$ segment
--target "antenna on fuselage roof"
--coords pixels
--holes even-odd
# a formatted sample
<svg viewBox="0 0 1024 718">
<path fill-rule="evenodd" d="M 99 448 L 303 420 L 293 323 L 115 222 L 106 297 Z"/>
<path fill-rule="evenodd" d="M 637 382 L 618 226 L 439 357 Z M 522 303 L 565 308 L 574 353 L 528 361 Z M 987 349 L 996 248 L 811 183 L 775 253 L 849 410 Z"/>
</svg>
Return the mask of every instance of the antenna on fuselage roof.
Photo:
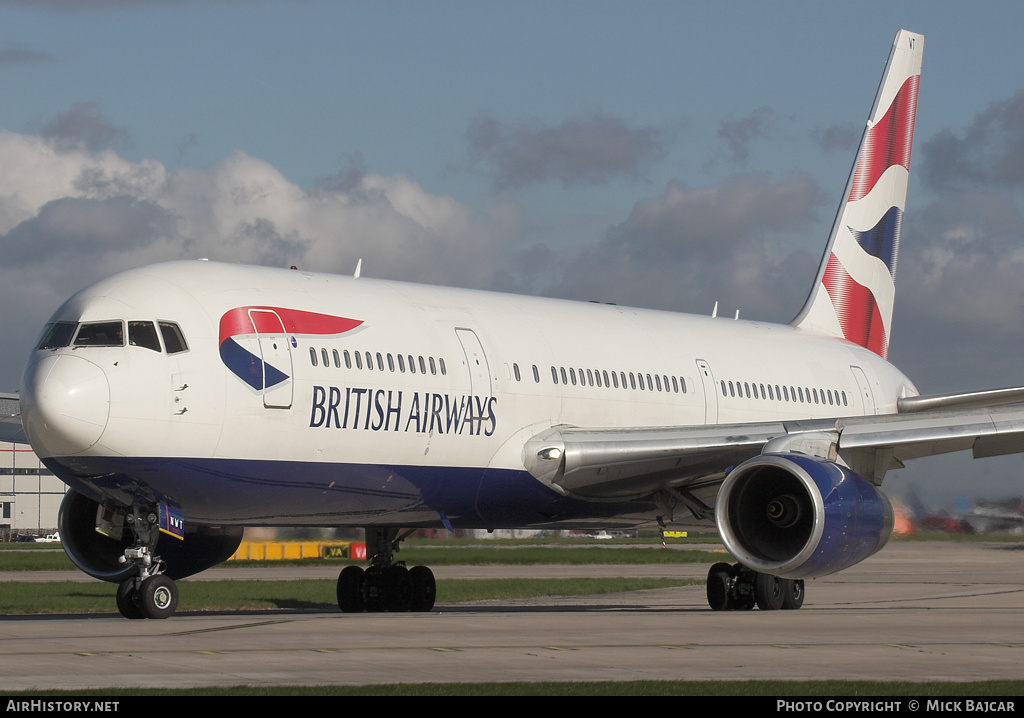
<svg viewBox="0 0 1024 718">
<path fill-rule="evenodd" d="M 357 266 L 354 273 L 353 277 L 358 279 L 361 275 L 361 267 L 362 259 L 360 258 L 357 263 Z"/>
<path fill-rule="evenodd" d="M 716 301 L 714 305 L 713 310 L 711 316 L 711 318 L 715 318 L 717 317 L 718 309 L 718 301 Z"/>
</svg>

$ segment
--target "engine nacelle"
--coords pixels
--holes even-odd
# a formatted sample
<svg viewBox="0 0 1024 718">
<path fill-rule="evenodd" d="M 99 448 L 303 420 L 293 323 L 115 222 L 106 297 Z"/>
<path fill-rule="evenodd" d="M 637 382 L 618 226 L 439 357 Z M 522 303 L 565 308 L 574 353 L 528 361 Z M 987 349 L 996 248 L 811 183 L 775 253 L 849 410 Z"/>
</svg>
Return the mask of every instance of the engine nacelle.
<svg viewBox="0 0 1024 718">
<path fill-rule="evenodd" d="M 716 504 L 716 521 L 724 544 L 739 562 L 757 571 L 795 579 L 812 578 L 831 574 L 860 562 L 884 546 L 893 533 L 894 513 L 889 499 L 869 482 L 850 470 L 835 463 L 799 454 L 765 454 L 746 461 L 730 472 L 720 488 Z"/>
<path fill-rule="evenodd" d="M 58 521 L 61 540 L 66 554 L 76 566 L 89 575 L 101 580 L 119 583 L 135 575 L 138 570 L 117 561 L 132 544 L 131 532 L 126 530 L 122 539 L 116 540 L 96 531 L 99 503 L 70 488 L 61 503 Z M 165 574 L 172 579 L 179 579 L 202 571 L 226 560 L 236 551 L 241 541 L 243 529 L 234 527 L 223 528 L 197 527 L 186 531 L 184 541 L 161 534 L 155 552 L 168 565 Z"/>
</svg>

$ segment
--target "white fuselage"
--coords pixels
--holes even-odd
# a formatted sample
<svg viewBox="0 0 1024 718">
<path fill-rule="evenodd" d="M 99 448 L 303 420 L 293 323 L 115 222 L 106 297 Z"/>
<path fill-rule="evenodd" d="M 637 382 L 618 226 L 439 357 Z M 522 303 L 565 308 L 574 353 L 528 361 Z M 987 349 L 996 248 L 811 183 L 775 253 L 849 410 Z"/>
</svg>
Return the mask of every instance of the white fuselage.
<svg viewBox="0 0 1024 718">
<path fill-rule="evenodd" d="M 725 424 L 893 413 L 899 397 L 918 393 L 904 375 L 874 353 L 846 341 L 782 325 L 321 274 L 197 261 L 155 265 L 118 274 L 76 294 L 57 311 L 52 322 L 173 321 L 181 328 L 189 350 L 172 354 L 138 346 L 70 346 L 35 351 L 22 388 L 26 430 L 37 452 L 62 478 L 85 492 L 125 502 L 133 492 L 177 502 L 188 519 L 205 523 L 371 524 L 388 516 L 407 525 L 438 523 L 438 516 L 462 516 L 464 525 L 492 527 L 507 521 L 478 508 L 464 486 L 448 510 L 441 507 L 446 476 L 461 476 L 466 485 L 514 476 L 525 480 L 523 444 L 551 426 L 642 427 Z M 234 335 L 232 341 L 277 367 L 287 378 L 265 388 L 248 384 L 223 359 L 223 316 L 242 307 L 268 316 L 274 308 L 357 320 L 358 326 L 339 333 L 293 330 Z M 50 406 L 74 393 L 89 413 L 75 420 L 53 416 Z M 290 485 L 297 499 L 273 515 Z M 90 379 L 75 379 L 87 362 Z M 189 468 L 172 480 L 175 463 Z M 93 368 L 105 376 L 107 397 Z"/>
</svg>

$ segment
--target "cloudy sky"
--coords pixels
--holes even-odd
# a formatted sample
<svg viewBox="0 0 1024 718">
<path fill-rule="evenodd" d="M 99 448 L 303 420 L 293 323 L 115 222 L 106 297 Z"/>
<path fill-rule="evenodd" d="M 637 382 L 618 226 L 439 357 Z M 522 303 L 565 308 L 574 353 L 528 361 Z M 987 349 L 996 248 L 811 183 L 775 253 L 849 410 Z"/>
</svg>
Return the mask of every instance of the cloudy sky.
<svg viewBox="0 0 1024 718">
<path fill-rule="evenodd" d="M 724 314 L 786 323 L 796 314 L 809 289 L 894 34 L 901 26 L 927 35 L 890 358 L 927 393 L 1024 384 L 1024 81 L 1024 4 L 988 2 L 727 3 L 488 0 L 413 2 L 110 0 L 0 0 L 0 314 L 6 340 L 0 346 L 0 391 L 17 389 L 23 364 L 45 320 L 73 291 L 120 269 L 156 261 L 197 257 L 350 273 L 362 257 L 363 275 L 705 313 L 718 301 Z M 1020 457 L 975 462 L 947 457 L 920 462 L 886 480 L 897 493 L 914 488 L 926 504 L 953 506 L 958 496 L 1024 494 Z"/>
</svg>

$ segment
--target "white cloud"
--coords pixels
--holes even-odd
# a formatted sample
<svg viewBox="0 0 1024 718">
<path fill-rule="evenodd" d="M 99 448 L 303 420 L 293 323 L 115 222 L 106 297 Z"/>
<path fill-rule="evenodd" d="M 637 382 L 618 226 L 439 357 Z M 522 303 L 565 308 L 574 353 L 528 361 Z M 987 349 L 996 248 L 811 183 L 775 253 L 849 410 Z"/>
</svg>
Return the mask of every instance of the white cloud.
<svg viewBox="0 0 1024 718">
<path fill-rule="evenodd" d="M 320 271 L 351 272 L 362 257 L 366 275 L 477 287 L 490 286 L 501 262 L 497 260 L 519 219 L 509 204 L 481 212 L 429 192 L 407 177 L 362 174 L 346 187 L 307 192 L 263 160 L 238 152 L 208 171 L 170 170 L 154 160 L 131 162 L 108 150 L 91 152 L 82 144 L 70 145 L 37 136 L 0 131 L 0 240 L 0 272 L 8 338 L 17 348 L 17 361 L 7 365 L 0 351 L 0 382 L 12 388 L 29 348 L 47 316 L 72 292 L 118 270 L 151 262 L 198 257 L 245 263 L 310 267 Z"/>
</svg>

